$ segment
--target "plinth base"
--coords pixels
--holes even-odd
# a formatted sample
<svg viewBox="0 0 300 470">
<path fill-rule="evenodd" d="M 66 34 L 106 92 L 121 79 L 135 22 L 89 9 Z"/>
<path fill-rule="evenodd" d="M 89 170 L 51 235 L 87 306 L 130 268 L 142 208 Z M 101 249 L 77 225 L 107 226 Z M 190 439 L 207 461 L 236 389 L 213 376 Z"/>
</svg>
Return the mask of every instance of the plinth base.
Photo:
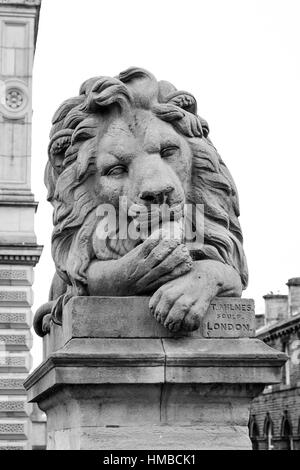
<svg viewBox="0 0 300 470">
<path fill-rule="evenodd" d="M 150 315 L 145 298 L 106 298 L 74 298 L 68 304 L 63 317 L 63 328 L 54 325 L 50 334 L 45 340 L 48 357 L 25 383 L 31 401 L 37 402 L 39 406 L 47 415 L 48 449 L 120 449 L 124 450 L 133 449 L 252 449 L 248 431 L 249 408 L 252 399 L 263 390 L 265 385 L 280 381 L 280 369 L 286 359 L 285 355 L 272 349 L 256 338 L 202 338 L 198 331 L 193 335 L 172 337 L 167 330 L 162 329 Z M 103 307 L 110 310 L 112 328 L 105 322 L 105 335 L 100 327 Z M 138 313 L 140 324 L 141 338 L 137 329 L 128 327 Z M 118 330 L 118 338 L 114 325 L 120 321 L 119 309 L 127 325 Z M 136 308 L 132 312 L 133 301 Z M 92 329 L 92 324 L 99 325 Z"/>
<path fill-rule="evenodd" d="M 39 405 L 47 412 L 48 422 L 48 449 L 158 449 L 252 449 L 248 431 L 249 405 L 252 396 L 262 390 L 261 386 L 250 387 L 236 385 L 170 384 L 166 385 L 156 384 L 122 385 L 103 385 L 65 386 L 60 390 L 54 391 L 49 398 L 39 401 Z"/>
</svg>

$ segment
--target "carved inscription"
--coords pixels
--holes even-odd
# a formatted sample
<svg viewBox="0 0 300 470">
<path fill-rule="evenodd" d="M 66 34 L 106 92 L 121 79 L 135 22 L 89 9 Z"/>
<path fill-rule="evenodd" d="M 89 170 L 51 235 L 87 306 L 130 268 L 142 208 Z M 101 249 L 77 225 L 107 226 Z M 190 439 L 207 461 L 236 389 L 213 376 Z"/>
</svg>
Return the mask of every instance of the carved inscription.
<svg viewBox="0 0 300 470">
<path fill-rule="evenodd" d="M 255 322 L 254 301 L 251 299 L 226 298 L 218 299 L 216 298 L 211 304 L 209 309 L 202 322 L 202 332 L 204 337 L 211 338 L 224 338 L 253 337 L 255 334 Z"/>
</svg>

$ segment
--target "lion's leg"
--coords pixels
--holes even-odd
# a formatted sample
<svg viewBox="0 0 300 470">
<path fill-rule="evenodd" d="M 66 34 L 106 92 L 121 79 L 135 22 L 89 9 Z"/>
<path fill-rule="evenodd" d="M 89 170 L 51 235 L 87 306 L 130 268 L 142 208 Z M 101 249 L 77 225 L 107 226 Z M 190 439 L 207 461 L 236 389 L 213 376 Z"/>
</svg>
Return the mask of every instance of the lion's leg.
<svg viewBox="0 0 300 470">
<path fill-rule="evenodd" d="M 65 293 L 67 289 L 67 285 L 55 272 L 51 285 L 49 295 L 49 301 L 41 306 L 36 312 L 34 318 L 33 324 L 35 332 L 40 336 L 43 336 L 49 331 L 51 318 L 51 313 L 57 299 Z"/>
</svg>

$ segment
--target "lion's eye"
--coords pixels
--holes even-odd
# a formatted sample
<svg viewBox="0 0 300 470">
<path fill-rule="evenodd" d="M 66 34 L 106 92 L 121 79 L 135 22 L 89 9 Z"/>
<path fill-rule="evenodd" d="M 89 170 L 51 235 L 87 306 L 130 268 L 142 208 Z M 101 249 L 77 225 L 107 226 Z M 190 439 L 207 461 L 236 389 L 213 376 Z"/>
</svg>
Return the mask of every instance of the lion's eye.
<svg viewBox="0 0 300 470">
<path fill-rule="evenodd" d="M 127 168 L 124 166 L 119 165 L 110 169 L 106 174 L 108 176 L 113 176 L 118 177 L 116 176 L 121 176 L 126 173 L 127 173 Z"/>
<path fill-rule="evenodd" d="M 178 151 L 178 147 L 174 146 L 170 146 L 170 147 L 165 148 L 161 150 L 161 157 L 164 158 L 170 157 L 174 155 Z"/>
</svg>

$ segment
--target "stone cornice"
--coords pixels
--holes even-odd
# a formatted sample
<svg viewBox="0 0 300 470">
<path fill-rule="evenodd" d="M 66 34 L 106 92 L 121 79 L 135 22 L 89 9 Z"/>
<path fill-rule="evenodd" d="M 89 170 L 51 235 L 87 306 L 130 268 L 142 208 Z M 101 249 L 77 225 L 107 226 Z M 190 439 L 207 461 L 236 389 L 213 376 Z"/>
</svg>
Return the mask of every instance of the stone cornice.
<svg viewBox="0 0 300 470">
<path fill-rule="evenodd" d="M 19 14 L 27 16 L 28 15 L 35 18 L 34 33 L 34 49 L 36 44 L 38 31 L 40 10 L 41 6 L 42 0 L 0 0 L 0 14 L 3 10 L 9 15 L 16 16 Z"/>
<path fill-rule="evenodd" d="M 30 7 L 36 7 L 41 5 L 41 1 L 43 0 L 0 0 L 0 5 L 12 5 Z"/>
<path fill-rule="evenodd" d="M 26 390 L 30 390 L 29 399 L 34 401 L 37 397 L 49 392 L 53 387 L 63 383 L 76 385 L 114 383 L 148 383 L 150 377 L 152 383 L 234 383 L 238 382 L 252 384 L 279 383 L 280 367 L 286 362 L 286 355 L 270 348 L 261 341 L 254 339 L 193 339 L 189 338 L 173 339 L 115 339 L 96 339 L 88 338 L 76 339 L 72 338 L 63 348 L 52 354 L 28 377 L 24 384 Z M 252 374 L 255 367 L 257 374 Z"/>
<path fill-rule="evenodd" d="M 300 314 L 299 314 L 289 318 L 288 319 L 277 323 L 266 328 L 262 331 L 257 333 L 256 337 L 266 342 L 268 342 L 280 337 L 282 337 L 291 334 L 300 330 Z"/>
<path fill-rule="evenodd" d="M 38 262 L 42 252 L 43 247 L 39 245 L 17 245 L 0 245 L 0 264 L 11 264 L 24 265 L 35 266 Z"/>
</svg>

